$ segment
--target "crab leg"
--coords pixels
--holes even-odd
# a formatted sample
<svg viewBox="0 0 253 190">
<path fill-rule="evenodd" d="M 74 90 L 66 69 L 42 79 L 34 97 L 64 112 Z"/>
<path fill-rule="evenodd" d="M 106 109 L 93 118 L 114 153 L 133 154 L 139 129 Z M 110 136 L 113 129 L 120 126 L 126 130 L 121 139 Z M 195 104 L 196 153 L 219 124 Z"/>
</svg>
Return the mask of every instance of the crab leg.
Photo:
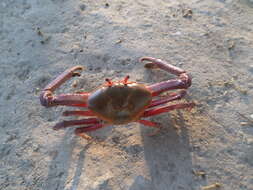
<svg viewBox="0 0 253 190">
<path fill-rule="evenodd" d="M 160 128 L 159 123 L 157 123 L 147 120 L 138 120 L 137 122 L 141 123 L 142 124 L 150 127 L 159 128 L 160 130 L 161 126 Z"/>
<path fill-rule="evenodd" d="M 54 95 L 49 91 L 43 91 L 40 97 L 41 105 L 45 106 L 46 107 L 58 106 L 59 105 L 66 106 L 83 107 L 87 107 L 87 104 L 86 104 L 89 94 L 87 93 L 86 95 L 82 94 L 70 94 Z"/>
<path fill-rule="evenodd" d="M 156 100 L 152 100 L 152 101 L 149 107 L 148 108 L 154 107 L 162 104 L 170 102 L 175 100 L 179 100 L 180 99 L 186 95 L 186 91 L 184 90 L 183 90 L 178 93 L 173 93 Z"/>
<path fill-rule="evenodd" d="M 177 109 L 181 109 L 190 108 L 190 109 L 194 107 L 195 105 L 195 103 L 181 103 L 179 104 L 171 105 L 158 108 L 153 108 L 155 109 L 148 110 L 143 113 L 142 117 L 148 117 L 154 115 L 160 114 L 162 113 L 171 111 Z"/>
<path fill-rule="evenodd" d="M 88 93 L 64 94 L 60 95 L 53 95 L 53 92 L 59 87 L 66 81 L 72 77 L 76 76 L 80 76 L 80 73 L 79 73 L 75 71 L 82 70 L 82 66 L 76 66 L 69 69 L 68 69 L 60 75 L 43 89 L 40 95 L 40 101 L 42 106 L 48 107 L 60 105 L 76 106 L 87 107 L 86 102 L 88 97 Z"/>
<path fill-rule="evenodd" d="M 149 69 L 155 68 L 159 68 L 173 74 L 178 76 L 180 78 L 161 82 L 148 86 L 148 89 L 150 89 L 152 93 L 153 96 L 156 96 L 165 91 L 175 89 L 186 89 L 191 86 L 191 78 L 184 70 L 174 66 L 166 62 L 159 59 L 154 58 L 150 57 L 144 57 L 140 59 L 141 62 L 145 61 L 149 61 L 145 65 L 146 68 L 151 68 Z"/>
<path fill-rule="evenodd" d="M 80 110 L 76 111 L 65 111 L 63 112 L 63 116 L 75 116 L 73 115 L 78 116 L 96 116 L 92 113 L 93 112 L 89 110 L 85 111 Z"/>
<path fill-rule="evenodd" d="M 96 124 L 85 127 L 76 128 L 74 132 L 75 132 L 76 135 L 86 139 L 86 140 L 90 140 L 93 138 L 91 137 L 85 133 L 91 131 L 93 131 L 107 126 L 111 126 L 110 125 L 99 123 L 97 124 Z"/>
<path fill-rule="evenodd" d="M 57 130 L 69 127 L 78 125 L 91 124 L 98 124 L 100 121 L 98 119 L 94 118 L 86 118 L 88 119 L 75 120 L 63 121 L 59 123 L 58 123 L 52 128 L 55 130 Z"/>
<path fill-rule="evenodd" d="M 83 133 L 96 130 L 106 126 L 107 126 L 109 125 L 105 125 L 101 123 L 99 123 L 97 124 L 84 127 L 82 127 L 75 129 L 75 134 L 78 134 L 76 135 Z"/>
<path fill-rule="evenodd" d="M 140 120 L 136 121 L 146 126 L 151 127 L 159 129 L 154 132 L 148 135 L 151 136 L 152 136 L 158 133 L 161 129 L 162 128 L 159 123 L 157 123 L 147 120 Z"/>
</svg>

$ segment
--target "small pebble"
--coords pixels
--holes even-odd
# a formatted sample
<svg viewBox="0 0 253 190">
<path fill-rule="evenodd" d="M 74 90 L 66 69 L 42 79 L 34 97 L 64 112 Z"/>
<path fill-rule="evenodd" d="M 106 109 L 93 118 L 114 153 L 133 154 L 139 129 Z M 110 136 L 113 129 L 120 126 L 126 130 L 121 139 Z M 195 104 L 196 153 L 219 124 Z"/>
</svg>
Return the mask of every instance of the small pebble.
<svg viewBox="0 0 253 190">
<path fill-rule="evenodd" d="M 231 40 L 230 40 L 226 43 L 229 43 L 227 45 L 229 50 L 231 50 L 235 48 L 235 42 Z"/>
<path fill-rule="evenodd" d="M 116 41 L 116 44 L 118 44 L 122 43 L 122 40 L 120 39 Z"/>
<path fill-rule="evenodd" d="M 243 122 L 239 123 L 243 126 L 245 126 L 249 124 L 246 122 Z"/>
<path fill-rule="evenodd" d="M 183 17 L 186 18 L 192 18 L 193 13 L 191 9 L 184 9 L 183 12 Z"/>
<path fill-rule="evenodd" d="M 79 8 L 83 11 L 86 9 L 86 5 L 85 4 L 81 4 L 80 6 L 79 4 Z"/>
<path fill-rule="evenodd" d="M 176 36 L 181 35 L 183 34 L 179 31 L 176 32 L 171 34 L 174 35 L 178 35 Z"/>
<path fill-rule="evenodd" d="M 221 184 L 220 183 L 216 183 L 214 184 L 202 187 L 202 190 L 213 190 L 221 187 Z"/>
<path fill-rule="evenodd" d="M 252 115 L 251 113 L 250 118 L 253 119 L 253 114 Z"/>
<path fill-rule="evenodd" d="M 203 171 L 198 171 L 192 170 L 193 174 L 197 176 L 199 176 L 203 178 L 207 177 L 206 176 L 206 173 Z"/>
<path fill-rule="evenodd" d="M 76 80 L 72 83 L 72 87 L 75 88 L 78 86 L 78 82 Z"/>
</svg>

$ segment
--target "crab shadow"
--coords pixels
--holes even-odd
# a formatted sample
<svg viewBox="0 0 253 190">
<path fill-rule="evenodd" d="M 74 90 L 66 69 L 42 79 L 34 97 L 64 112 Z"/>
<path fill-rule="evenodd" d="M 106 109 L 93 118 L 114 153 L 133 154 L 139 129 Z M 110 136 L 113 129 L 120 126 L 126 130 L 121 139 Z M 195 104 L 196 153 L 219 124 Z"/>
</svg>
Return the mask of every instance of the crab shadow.
<svg viewBox="0 0 253 190">
<path fill-rule="evenodd" d="M 194 169 L 192 157 L 193 153 L 193 149 L 191 145 L 190 132 L 191 127 L 185 119 L 184 115 L 185 111 L 177 110 L 172 113 L 166 113 L 152 117 L 150 119 L 160 123 L 163 128 L 156 136 L 149 136 L 152 129 L 150 129 L 144 126 L 140 126 L 141 133 L 144 149 L 144 155 L 149 172 L 149 179 L 145 178 L 142 176 L 138 176 L 130 188 L 130 190 L 146 189 L 159 190 L 183 190 L 185 189 L 190 190 L 197 189 L 198 185 L 194 178 L 193 169 Z M 171 78 L 175 78 L 175 76 L 166 72 L 159 70 L 154 71 L 150 69 L 144 76 L 145 80 L 150 82 L 167 80 Z"/>
<path fill-rule="evenodd" d="M 190 190 L 192 189 L 196 189 L 196 184 L 194 184 L 194 176 L 192 172 L 193 166 L 191 154 L 190 137 L 188 128 L 191 127 L 185 121 L 183 115 L 180 111 L 176 111 L 179 117 L 176 122 L 176 126 L 171 120 L 172 120 L 170 116 L 165 114 L 155 117 L 154 120 L 162 123 L 163 128 L 160 133 L 153 137 L 148 136 L 151 130 L 141 126 L 141 134 L 143 139 L 145 160 L 149 170 L 150 180 L 138 178 L 136 180 L 131 187 L 130 190 L 135 190 L 140 189 L 140 183 L 144 187 L 148 187 L 148 189 L 159 190 L 163 190 L 186 189 Z M 138 182 L 141 181 L 142 183 Z"/>
<path fill-rule="evenodd" d="M 49 165 L 49 169 L 48 174 L 45 180 L 45 185 L 44 183 L 43 189 L 54 190 L 66 189 L 67 190 L 77 189 L 77 188 L 79 184 L 81 175 L 84 168 L 85 156 L 86 151 L 89 147 L 91 145 L 87 144 L 81 148 L 77 146 L 80 143 L 77 143 L 77 137 L 76 139 L 74 135 L 72 138 L 69 138 L 71 135 L 69 130 L 68 132 L 66 132 L 62 139 L 62 141 L 58 143 L 59 144 L 52 148 L 55 150 L 56 154 L 52 159 Z M 78 160 L 75 161 L 71 158 L 74 158 L 77 153 Z M 70 171 L 73 169 L 75 171 Z"/>
</svg>

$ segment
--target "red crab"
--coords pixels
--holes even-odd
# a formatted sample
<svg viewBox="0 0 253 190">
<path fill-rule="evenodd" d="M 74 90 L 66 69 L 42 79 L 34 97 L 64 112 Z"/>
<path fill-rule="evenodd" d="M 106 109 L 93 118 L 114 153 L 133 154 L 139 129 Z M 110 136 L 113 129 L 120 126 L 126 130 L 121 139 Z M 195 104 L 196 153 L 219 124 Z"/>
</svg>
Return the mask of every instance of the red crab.
<svg viewBox="0 0 253 190">
<path fill-rule="evenodd" d="M 186 94 L 186 90 L 182 90 L 177 93 L 174 92 L 164 96 L 158 96 L 162 93 L 169 90 L 180 89 L 186 89 L 191 86 L 191 77 L 183 70 L 164 61 L 150 57 L 144 57 L 140 59 L 141 62 L 148 61 L 145 65 L 146 68 L 159 68 L 173 74 L 177 75 L 178 79 L 173 79 L 150 85 L 146 85 L 135 82 L 129 81 L 129 76 L 127 76 L 121 81 L 114 82 L 109 79 L 106 79 L 106 83 L 91 92 L 86 92 L 67 94 L 54 95 L 53 92 L 67 80 L 75 76 L 81 76 L 77 71 L 82 70 L 82 66 L 76 66 L 65 71 L 44 88 L 40 96 L 41 105 L 48 107 L 61 105 L 86 108 L 86 110 L 70 111 L 66 111 L 62 114 L 65 116 L 91 116 L 88 118 L 77 120 L 64 121 L 57 124 L 52 128 L 56 130 L 77 125 L 87 125 L 75 129 L 75 134 L 85 138 L 90 138 L 84 133 L 86 132 L 95 130 L 112 124 L 117 125 L 133 122 L 137 122 L 147 126 L 160 129 L 161 128 L 159 124 L 145 119 L 144 118 L 177 109 L 192 108 L 195 103 L 180 103 L 172 105 L 165 105 L 169 102 L 180 99 Z"/>
</svg>

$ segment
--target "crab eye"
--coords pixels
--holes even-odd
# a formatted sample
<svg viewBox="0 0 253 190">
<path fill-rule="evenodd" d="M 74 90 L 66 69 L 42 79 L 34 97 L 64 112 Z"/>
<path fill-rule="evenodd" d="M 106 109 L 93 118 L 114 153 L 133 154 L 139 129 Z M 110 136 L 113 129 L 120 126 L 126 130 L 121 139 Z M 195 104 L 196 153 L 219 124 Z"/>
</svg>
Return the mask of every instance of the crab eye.
<svg viewBox="0 0 253 190">
<path fill-rule="evenodd" d="M 106 78 L 105 80 L 108 84 L 109 88 L 110 87 L 114 84 L 113 83 L 110 79 Z"/>
</svg>

